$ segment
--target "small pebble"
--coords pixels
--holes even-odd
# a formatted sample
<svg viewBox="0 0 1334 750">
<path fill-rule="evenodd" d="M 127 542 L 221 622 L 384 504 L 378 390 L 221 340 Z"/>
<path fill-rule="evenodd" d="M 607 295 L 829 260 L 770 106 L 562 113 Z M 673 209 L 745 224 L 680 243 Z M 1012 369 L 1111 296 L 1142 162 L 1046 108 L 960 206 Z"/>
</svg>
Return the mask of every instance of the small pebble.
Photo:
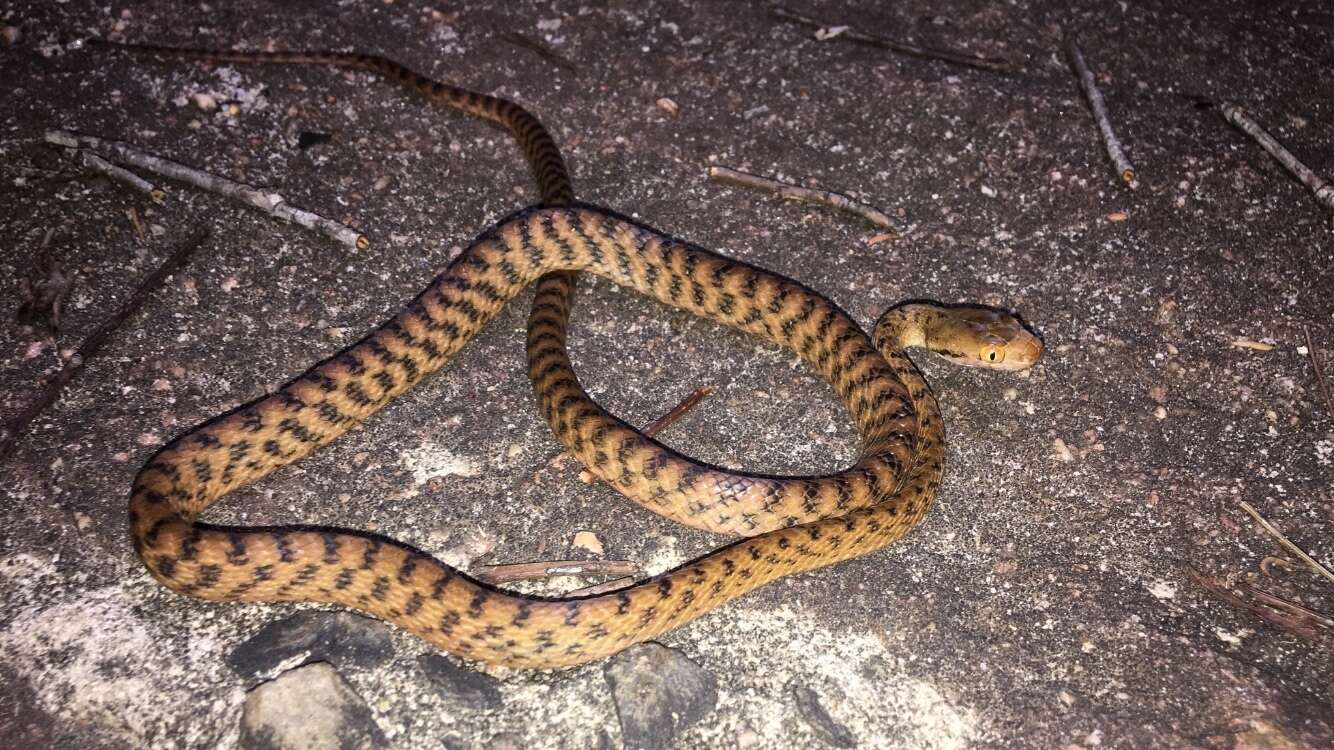
<svg viewBox="0 0 1334 750">
<path fill-rule="evenodd" d="M 574 536 L 572 544 L 573 547 L 585 550 L 595 555 L 602 555 L 604 552 L 604 548 L 599 538 L 593 532 L 587 531 L 579 531 Z"/>
<path fill-rule="evenodd" d="M 655 643 L 649 642 L 630 647 L 606 662 L 603 673 L 609 685 L 620 723 L 624 748 L 652 750 L 673 747 L 672 737 L 682 729 L 699 721 L 717 705 L 717 678 L 678 651 Z"/>
<path fill-rule="evenodd" d="M 277 678 L 256 687 L 247 694 L 241 720 L 240 747 L 252 749 L 281 750 L 304 748 L 375 748 L 388 746 L 387 740 L 375 721 L 370 708 L 333 667 L 326 663 L 316 663 L 286 672 Z"/>
<path fill-rule="evenodd" d="M 443 697 L 468 709 L 475 710 L 484 710 L 501 706 L 503 702 L 498 679 L 484 673 L 458 666 L 449 658 L 437 653 L 424 653 L 416 661 L 430 683 Z"/>
<path fill-rule="evenodd" d="M 679 112 L 679 105 L 673 100 L 667 97 L 663 97 L 656 100 L 656 106 L 665 113 L 670 116 L 676 116 Z"/>
<path fill-rule="evenodd" d="M 18 27 L 6 24 L 0 32 L 0 38 L 3 38 L 4 42 L 7 46 L 15 46 L 21 38 L 22 34 Z"/>
<path fill-rule="evenodd" d="M 1058 460 L 1065 463 L 1070 463 L 1075 461 L 1075 456 L 1064 440 L 1060 438 L 1056 438 L 1053 442 L 1053 451 Z"/>
<path fill-rule="evenodd" d="M 216 100 L 212 95 L 203 92 L 191 95 L 191 100 L 198 109 L 208 112 L 214 111 L 218 109 L 218 104 Z"/>
</svg>

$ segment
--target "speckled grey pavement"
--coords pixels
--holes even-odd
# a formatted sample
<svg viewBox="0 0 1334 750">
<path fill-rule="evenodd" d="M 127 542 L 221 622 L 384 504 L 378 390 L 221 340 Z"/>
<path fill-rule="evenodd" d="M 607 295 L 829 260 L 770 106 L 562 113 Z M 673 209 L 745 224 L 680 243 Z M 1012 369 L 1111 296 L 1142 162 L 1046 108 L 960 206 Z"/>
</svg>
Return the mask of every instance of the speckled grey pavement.
<svg viewBox="0 0 1334 750">
<path fill-rule="evenodd" d="M 533 182 L 505 134 L 363 76 L 308 69 L 149 64 L 62 47 L 85 34 L 194 45 L 355 49 L 389 54 L 429 74 L 522 101 L 555 130 L 583 199 L 808 282 L 867 323 L 900 298 L 982 301 L 1016 308 L 1047 338 L 1049 356 L 1026 377 L 973 371 L 921 360 L 948 419 L 948 471 L 937 505 L 921 527 L 885 552 L 768 586 L 660 639 L 716 678 L 717 705 L 670 740 L 677 748 L 783 748 L 854 738 L 860 747 L 1327 747 L 1334 743 L 1332 652 L 1209 597 L 1186 572 L 1241 582 L 1334 613 L 1334 586 L 1300 566 L 1261 561 L 1286 555 L 1236 507 L 1246 499 L 1318 559 L 1334 564 L 1334 424 L 1317 386 L 1302 329 L 1325 361 L 1334 360 L 1334 241 L 1328 212 L 1217 112 L 1217 101 L 1237 101 L 1321 174 L 1334 175 L 1334 12 L 1320 2 L 1189 4 L 1031 1 L 948 4 L 801 3 L 805 11 L 875 31 L 1006 58 L 1023 68 L 1010 77 L 893 55 L 773 20 L 759 3 L 665 2 L 461 3 L 21 3 L 0 10 L 20 37 L 0 50 L 1 353 L 0 411 L 14 414 L 57 363 L 57 347 L 13 320 L 19 286 L 49 228 L 52 253 L 76 278 L 58 348 L 74 347 L 192 227 L 210 227 L 215 238 L 114 338 L 0 470 L 0 746 L 222 748 L 238 743 L 246 691 L 258 683 L 228 665 L 239 644 L 302 606 L 204 604 L 160 589 L 134 559 L 124 525 L 131 476 L 163 440 L 279 384 L 387 319 L 482 229 L 535 199 Z M 224 501 L 209 517 L 243 524 L 315 523 L 378 531 L 466 565 L 580 556 L 573 534 L 592 530 L 610 558 L 631 558 L 658 572 L 712 549 L 721 540 L 676 526 L 561 468 L 536 475 L 558 448 L 535 412 L 523 366 L 524 295 L 439 374 L 327 449 Z M 822 472 L 848 463 L 857 449 L 854 430 L 825 385 L 787 353 L 597 281 L 584 282 L 574 322 L 573 356 L 591 391 L 619 414 L 644 423 L 705 382 L 718 391 L 664 435 L 668 442 L 710 462 L 768 472 Z M 619 747 L 622 733 L 602 664 L 551 673 L 495 672 L 501 700 L 481 709 L 448 700 L 422 671 L 423 643 L 394 630 L 388 659 L 338 671 L 395 747 Z M 376 243 L 365 254 L 177 184 L 161 207 L 83 171 L 41 139 L 50 127 L 103 135 L 281 192 L 298 205 L 358 223 Z M 868 245 L 873 228 L 831 211 L 708 183 L 703 169 L 714 162 L 850 192 L 898 216 L 905 239 Z M 1059 51 L 1064 30 L 1077 30 L 1143 185 L 1133 194 L 1117 184 L 1084 101 Z M 507 28 L 542 41 L 578 67 L 573 73 L 498 35 Z M 301 132 L 330 133 L 330 142 L 298 150 Z M 126 211 L 160 234 L 138 243 Z M 211 94 L 224 107 L 205 113 L 189 98 Z"/>
</svg>

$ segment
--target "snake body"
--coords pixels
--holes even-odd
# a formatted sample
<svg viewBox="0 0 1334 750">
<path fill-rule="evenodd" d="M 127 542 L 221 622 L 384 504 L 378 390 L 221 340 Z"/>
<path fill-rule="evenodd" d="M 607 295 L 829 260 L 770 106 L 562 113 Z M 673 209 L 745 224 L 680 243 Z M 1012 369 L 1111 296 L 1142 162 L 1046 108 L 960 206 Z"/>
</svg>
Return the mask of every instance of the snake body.
<svg viewBox="0 0 1334 750">
<path fill-rule="evenodd" d="M 226 62 L 324 63 L 369 70 L 406 83 L 432 99 L 498 123 L 513 133 L 526 154 L 547 205 L 522 211 L 483 234 L 400 313 L 356 344 L 315 366 L 273 393 L 194 428 L 165 446 L 137 473 L 128 510 L 134 548 L 153 577 L 176 592 L 216 601 L 316 601 L 342 604 L 382 618 L 464 658 L 517 667 L 557 667 L 595 660 L 656 636 L 772 580 L 872 552 L 898 539 L 919 521 L 931 505 L 943 472 L 943 429 L 936 401 L 902 347 L 923 345 L 966 364 L 1019 368 L 1038 358 L 1042 344 L 1011 317 L 995 311 L 916 304 L 893 307 L 868 335 L 829 299 L 793 280 L 684 242 L 602 210 L 573 203 L 573 190 L 559 150 L 539 121 L 516 104 L 436 82 L 383 57 L 338 53 L 260 53 L 139 47 L 154 54 Z M 335 439 L 443 365 L 528 284 L 538 283 L 528 334 L 529 371 L 540 409 L 561 442 L 596 475 L 647 508 L 685 524 L 747 537 L 676 569 L 611 593 L 575 599 L 527 597 L 482 584 L 421 552 L 389 540 L 327 529 L 225 527 L 201 523 L 198 518 L 216 500 Z M 793 351 L 820 373 L 845 405 L 862 437 L 862 454 L 844 471 L 816 477 L 778 477 L 730 472 L 698 463 L 645 436 L 595 403 L 577 382 L 565 348 L 574 272 L 592 272 L 670 305 L 750 333 Z"/>
</svg>

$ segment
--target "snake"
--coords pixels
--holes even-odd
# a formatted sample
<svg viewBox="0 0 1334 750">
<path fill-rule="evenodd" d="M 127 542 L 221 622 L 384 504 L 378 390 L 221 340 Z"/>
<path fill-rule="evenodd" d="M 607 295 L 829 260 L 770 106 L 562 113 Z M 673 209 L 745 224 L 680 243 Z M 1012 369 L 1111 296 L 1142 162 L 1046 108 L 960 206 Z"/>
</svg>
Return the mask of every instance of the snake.
<svg viewBox="0 0 1334 750">
<path fill-rule="evenodd" d="M 149 458 L 132 482 L 128 525 L 135 551 L 150 575 L 175 593 L 223 602 L 320 602 L 342 605 L 391 623 L 464 660 L 518 668 L 566 667 L 601 659 L 665 633 L 771 581 L 878 551 L 915 527 L 931 507 L 944 473 L 945 432 L 938 403 L 905 349 L 919 346 L 965 366 L 1021 371 L 1040 359 L 1044 342 L 1014 314 L 991 307 L 911 301 L 888 308 L 869 333 L 831 300 L 794 279 L 686 242 L 603 208 L 576 202 L 568 170 L 553 138 L 537 118 L 516 103 L 433 80 L 385 57 L 353 52 L 253 52 L 91 42 L 99 46 L 163 58 L 225 63 L 321 64 L 366 71 L 403 84 L 430 100 L 492 122 L 514 136 L 541 190 L 542 202 L 505 218 L 482 233 L 400 312 L 356 342 L 265 395 L 179 434 Z M 249 527 L 206 523 L 200 516 L 219 499 L 326 445 L 444 365 L 530 283 L 536 285 L 527 336 L 528 368 L 539 410 L 561 443 L 596 476 L 639 505 L 682 524 L 736 537 L 718 549 L 664 573 L 601 594 L 562 598 L 520 594 L 483 583 L 411 546 L 384 537 L 341 529 L 299 526 Z M 593 273 L 668 305 L 757 336 L 792 352 L 820 374 L 846 408 L 860 435 L 861 453 L 849 468 L 816 476 L 780 476 L 726 470 L 685 457 L 602 408 L 581 388 L 566 350 L 576 274 Z"/>
</svg>

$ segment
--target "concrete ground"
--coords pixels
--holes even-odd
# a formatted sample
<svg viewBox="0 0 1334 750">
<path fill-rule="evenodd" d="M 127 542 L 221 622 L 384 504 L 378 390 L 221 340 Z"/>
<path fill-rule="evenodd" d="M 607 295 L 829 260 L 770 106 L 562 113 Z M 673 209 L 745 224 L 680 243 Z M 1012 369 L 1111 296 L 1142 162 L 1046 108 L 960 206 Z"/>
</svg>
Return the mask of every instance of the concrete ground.
<svg viewBox="0 0 1334 750">
<path fill-rule="evenodd" d="M 703 685 L 653 744 L 670 747 L 1328 747 L 1334 744 L 1332 631 L 1308 617 L 1304 636 L 1211 596 L 1190 573 L 1334 614 L 1334 587 L 1285 551 L 1238 507 L 1246 500 L 1314 558 L 1334 565 L 1334 416 L 1312 368 L 1316 357 L 1334 380 L 1334 242 L 1328 210 L 1219 113 L 1221 100 L 1241 105 L 1321 175 L 1334 176 L 1334 13 L 1321 2 L 1211 2 L 801 2 L 800 10 L 860 29 L 1009 60 L 1008 76 L 902 56 L 774 19 L 759 2 L 445 3 L 72 2 L 6 5 L 0 145 L 1 416 L 14 415 L 73 349 L 193 227 L 214 237 L 120 330 L 0 468 L 0 746 L 199 747 L 282 744 L 279 730 L 242 729 L 262 712 L 246 694 L 328 644 L 257 667 L 239 667 L 263 630 L 312 607 L 203 604 L 158 587 L 132 555 L 124 509 L 133 473 L 167 439 L 292 377 L 388 318 L 485 227 L 535 200 L 535 187 L 505 134 L 363 76 L 308 69 L 162 64 L 67 47 L 85 35 L 197 46 L 354 49 L 388 54 L 430 75 L 519 100 L 554 129 L 582 197 L 681 237 L 803 280 L 868 324 L 891 302 L 917 297 L 999 304 L 1018 310 L 1047 339 L 1048 357 L 1028 375 L 978 372 L 919 357 L 947 416 L 948 470 L 937 504 L 922 526 L 887 551 L 775 583 L 660 638 Z M 662 571 L 707 552 L 724 540 L 676 526 L 561 468 L 538 472 L 559 449 L 536 413 L 523 365 L 524 295 L 442 371 L 334 445 L 219 504 L 210 520 L 250 524 L 311 523 L 378 531 L 466 566 L 593 555 L 571 545 L 577 531 L 593 531 L 610 557 Z M 585 281 L 574 321 L 573 355 L 588 388 L 617 414 L 646 423 L 702 383 L 718 389 L 663 437 L 701 460 L 763 472 L 816 473 L 847 465 L 858 448 L 854 430 L 827 387 L 788 353 L 597 281 Z M 409 635 L 368 625 L 380 640 L 369 658 L 329 658 L 371 746 L 576 748 L 633 744 L 610 666 L 537 673 L 491 671 L 484 690 Z M 174 182 L 163 205 L 92 174 L 41 139 L 50 127 L 101 135 L 285 194 L 293 203 L 357 225 L 375 242 L 366 254 Z M 706 181 L 711 162 L 848 192 L 891 213 L 907 231 L 901 241 L 868 243 L 877 230 L 852 217 Z M 1060 46 L 1076 31 L 1142 183 L 1133 193 L 1118 183 Z M 50 229 L 49 255 L 74 279 L 58 337 L 14 320 L 21 288 Z M 539 41 L 571 66 L 553 62 L 504 32 Z M 524 589 L 548 593 L 590 582 L 565 580 Z M 300 149 L 303 132 L 332 137 Z"/>
</svg>

